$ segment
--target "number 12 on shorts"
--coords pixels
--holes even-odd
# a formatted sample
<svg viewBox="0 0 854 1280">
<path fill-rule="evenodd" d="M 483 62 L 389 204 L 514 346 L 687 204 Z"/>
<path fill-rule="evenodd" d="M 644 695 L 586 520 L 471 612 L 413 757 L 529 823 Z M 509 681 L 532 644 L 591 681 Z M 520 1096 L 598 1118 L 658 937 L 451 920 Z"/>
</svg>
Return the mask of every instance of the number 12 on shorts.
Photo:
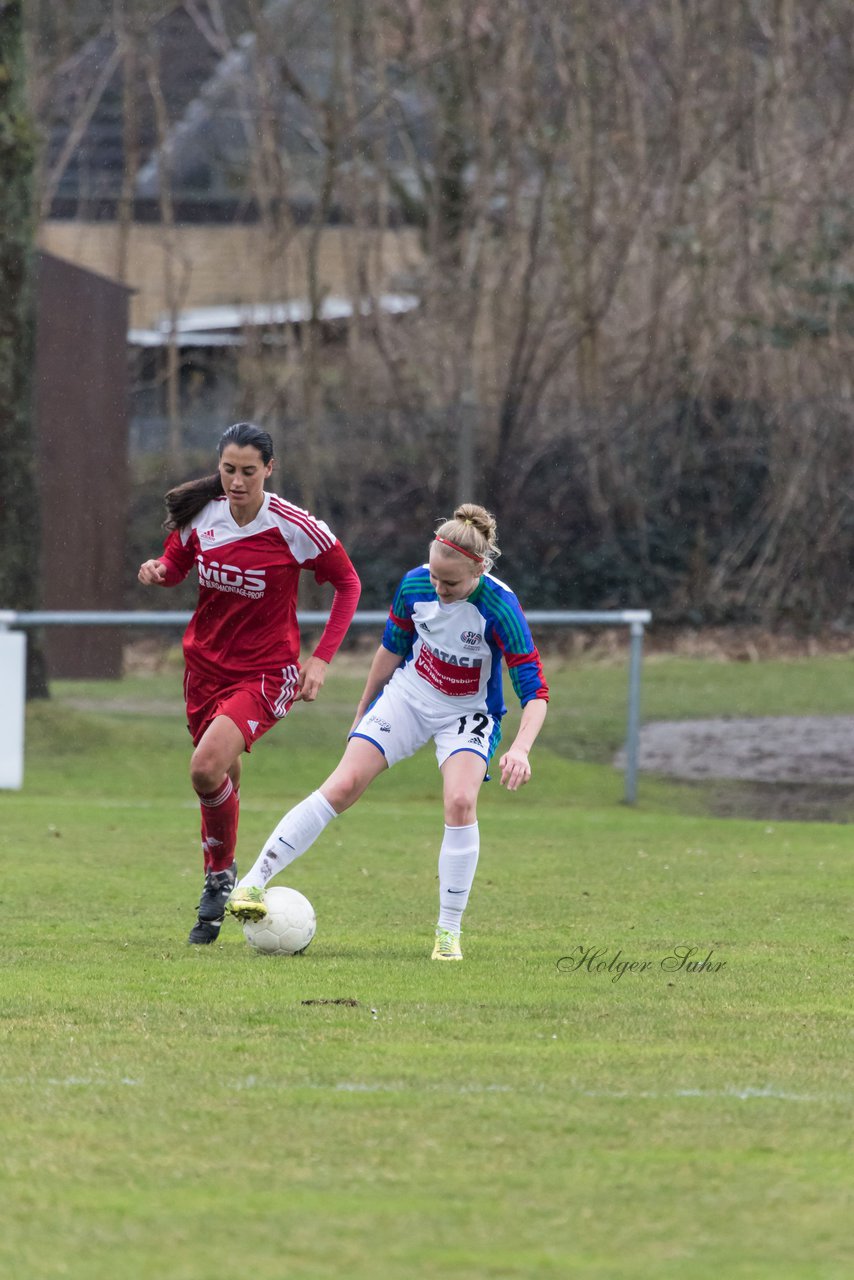
<svg viewBox="0 0 854 1280">
<path fill-rule="evenodd" d="M 458 736 L 469 732 L 483 741 L 484 733 L 490 721 L 490 717 L 482 712 L 475 712 L 470 716 L 464 715 L 459 718 Z M 469 718 L 473 721 L 473 726 L 469 730 L 468 725 Z"/>
</svg>

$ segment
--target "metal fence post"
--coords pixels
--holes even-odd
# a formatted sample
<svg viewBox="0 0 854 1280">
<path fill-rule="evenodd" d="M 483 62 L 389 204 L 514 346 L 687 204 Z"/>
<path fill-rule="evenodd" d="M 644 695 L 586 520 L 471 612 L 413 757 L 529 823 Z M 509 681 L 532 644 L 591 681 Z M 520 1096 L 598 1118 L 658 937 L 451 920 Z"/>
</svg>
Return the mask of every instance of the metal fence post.
<svg viewBox="0 0 854 1280">
<path fill-rule="evenodd" d="M 629 621 L 630 633 L 629 674 L 625 784 L 624 800 L 628 804 L 635 804 L 637 796 L 637 779 L 639 759 L 640 707 L 641 671 L 644 629 L 644 621 L 634 618 Z"/>
</svg>

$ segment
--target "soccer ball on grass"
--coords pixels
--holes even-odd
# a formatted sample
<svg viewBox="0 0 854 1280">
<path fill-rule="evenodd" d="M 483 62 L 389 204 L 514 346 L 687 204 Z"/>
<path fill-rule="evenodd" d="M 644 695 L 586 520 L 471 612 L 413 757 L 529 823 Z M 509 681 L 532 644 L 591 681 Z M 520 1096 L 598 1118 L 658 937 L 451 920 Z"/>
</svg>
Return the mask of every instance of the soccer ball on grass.
<svg viewBox="0 0 854 1280">
<path fill-rule="evenodd" d="M 313 906 L 305 896 L 293 888 L 281 886 L 274 886 L 264 892 L 264 902 L 267 908 L 267 915 L 259 921 L 248 921 L 243 924 L 243 931 L 247 941 L 254 950 L 269 955 L 294 955 L 303 952 L 313 939 L 316 929 L 316 916 Z"/>
</svg>

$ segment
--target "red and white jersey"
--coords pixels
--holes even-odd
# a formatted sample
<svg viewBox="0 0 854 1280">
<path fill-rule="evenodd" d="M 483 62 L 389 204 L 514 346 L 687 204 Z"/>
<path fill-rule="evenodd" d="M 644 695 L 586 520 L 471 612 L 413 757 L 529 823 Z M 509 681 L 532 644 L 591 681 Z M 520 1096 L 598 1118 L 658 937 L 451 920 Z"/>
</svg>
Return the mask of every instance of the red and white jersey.
<svg viewBox="0 0 854 1280">
<path fill-rule="evenodd" d="M 325 523 L 272 493 L 266 493 L 257 517 L 242 528 L 234 521 L 225 495 L 209 502 L 187 526 L 168 534 L 161 559 L 167 570 L 166 587 L 179 583 L 196 565 L 199 583 L 198 604 L 183 638 L 187 666 L 227 685 L 249 675 L 278 670 L 299 660 L 300 638 L 296 608 L 300 571 L 311 570 L 318 582 L 331 582 L 337 591 L 329 621 L 314 654 L 330 662 L 345 634 L 359 598 L 360 582 L 346 552 Z"/>
</svg>

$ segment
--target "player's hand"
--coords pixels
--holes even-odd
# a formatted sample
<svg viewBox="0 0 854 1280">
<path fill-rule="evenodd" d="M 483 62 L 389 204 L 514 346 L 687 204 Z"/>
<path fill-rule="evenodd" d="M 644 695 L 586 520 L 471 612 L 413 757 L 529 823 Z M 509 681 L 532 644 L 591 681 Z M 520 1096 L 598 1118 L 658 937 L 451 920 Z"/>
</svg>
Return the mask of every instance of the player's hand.
<svg viewBox="0 0 854 1280">
<path fill-rule="evenodd" d="M 512 745 L 500 759 L 500 783 L 509 790 L 514 791 L 528 782 L 531 776 L 531 769 L 528 759 L 528 752 Z"/>
<path fill-rule="evenodd" d="M 311 701 L 315 700 L 324 682 L 328 664 L 323 660 L 313 655 L 306 662 L 299 674 L 297 692 L 293 701 Z"/>
<path fill-rule="evenodd" d="M 138 572 L 138 580 L 144 585 L 164 585 L 167 577 L 167 571 L 165 565 L 158 559 L 150 559 L 142 564 Z"/>
</svg>

